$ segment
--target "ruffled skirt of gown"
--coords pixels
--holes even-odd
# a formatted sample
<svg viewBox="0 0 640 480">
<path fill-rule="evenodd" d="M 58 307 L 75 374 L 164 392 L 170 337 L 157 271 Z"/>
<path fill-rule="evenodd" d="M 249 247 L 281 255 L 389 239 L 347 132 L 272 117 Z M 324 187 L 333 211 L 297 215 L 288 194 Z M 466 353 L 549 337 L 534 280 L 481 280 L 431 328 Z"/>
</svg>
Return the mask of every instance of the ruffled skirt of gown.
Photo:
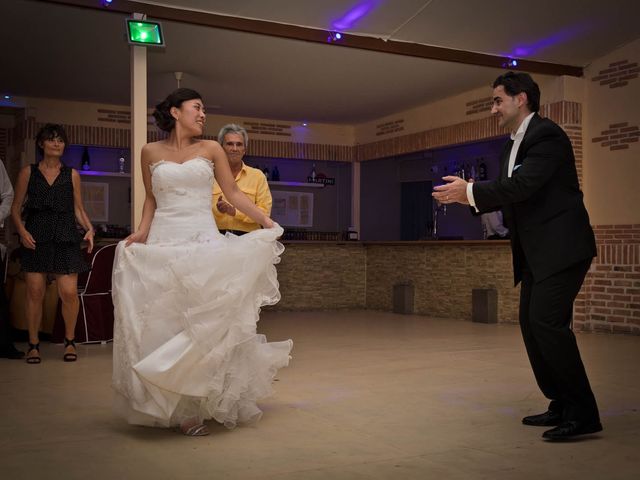
<svg viewBox="0 0 640 480">
<path fill-rule="evenodd" d="M 135 244 L 125 248 L 123 241 L 118 245 L 113 274 L 113 293 L 115 310 L 113 384 L 116 394 L 114 410 L 133 424 L 168 427 L 196 418 L 200 421 L 212 418 L 230 428 L 237 424 L 256 421 L 262 415 L 256 401 L 272 394 L 272 381 L 278 369 L 287 365 L 292 345 L 291 340 L 269 343 L 256 330 L 260 306 L 276 304 L 280 297 L 275 266 L 284 248 L 277 241 L 283 230 L 279 227 L 261 230 L 239 237 L 214 233 L 203 238 L 190 238 L 183 242 Z"/>
</svg>

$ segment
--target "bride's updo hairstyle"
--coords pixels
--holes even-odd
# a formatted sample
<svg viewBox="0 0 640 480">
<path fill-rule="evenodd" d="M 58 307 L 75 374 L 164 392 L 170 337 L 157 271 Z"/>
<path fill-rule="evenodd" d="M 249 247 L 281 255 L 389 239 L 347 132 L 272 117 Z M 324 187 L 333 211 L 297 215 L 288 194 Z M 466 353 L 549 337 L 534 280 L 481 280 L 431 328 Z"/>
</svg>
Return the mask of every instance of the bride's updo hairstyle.
<svg viewBox="0 0 640 480">
<path fill-rule="evenodd" d="M 179 88 L 167 96 L 165 100 L 157 105 L 153 113 L 158 128 L 166 132 L 171 132 L 175 126 L 175 118 L 172 116 L 170 111 L 172 107 L 180 108 L 183 102 L 186 101 L 196 99 L 202 99 L 199 93 L 194 90 L 186 88 Z"/>
</svg>

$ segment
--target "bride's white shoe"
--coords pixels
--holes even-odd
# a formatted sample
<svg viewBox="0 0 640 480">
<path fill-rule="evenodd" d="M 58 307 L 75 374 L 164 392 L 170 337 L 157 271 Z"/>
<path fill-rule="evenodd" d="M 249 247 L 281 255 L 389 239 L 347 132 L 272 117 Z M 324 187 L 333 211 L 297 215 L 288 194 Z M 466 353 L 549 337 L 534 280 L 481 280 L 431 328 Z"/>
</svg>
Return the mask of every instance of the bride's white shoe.
<svg viewBox="0 0 640 480">
<path fill-rule="evenodd" d="M 210 431 L 207 426 L 203 423 L 195 423 L 192 421 L 187 421 L 180 424 L 180 429 L 181 433 L 187 436 L 205 436 L 210 434 Z"/>
</svg>

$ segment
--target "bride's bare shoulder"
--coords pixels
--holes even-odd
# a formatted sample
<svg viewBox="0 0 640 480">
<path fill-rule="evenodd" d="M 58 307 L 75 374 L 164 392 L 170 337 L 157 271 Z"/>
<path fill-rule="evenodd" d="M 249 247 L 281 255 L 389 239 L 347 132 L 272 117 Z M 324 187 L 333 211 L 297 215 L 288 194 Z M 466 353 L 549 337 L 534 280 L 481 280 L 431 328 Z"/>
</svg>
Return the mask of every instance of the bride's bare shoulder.
<svg viewBox="0 0 640 480">
<path fill-rule="evenodd" d="M 154 163 L 162 159 L 166 150 L 166 148 L 163 141 L 158 141 L 145 144 L 142 148 L 141 155 L 141 159 L 143 163 Z"/>
<path fill-rule="evenodd" d="M 166 143 L 164 140 L 160 140 L 162 141 L 151 142 L 144 145 L 142 149 L 143 151 L 152 152 L 166 149 Z"/>
</svg>

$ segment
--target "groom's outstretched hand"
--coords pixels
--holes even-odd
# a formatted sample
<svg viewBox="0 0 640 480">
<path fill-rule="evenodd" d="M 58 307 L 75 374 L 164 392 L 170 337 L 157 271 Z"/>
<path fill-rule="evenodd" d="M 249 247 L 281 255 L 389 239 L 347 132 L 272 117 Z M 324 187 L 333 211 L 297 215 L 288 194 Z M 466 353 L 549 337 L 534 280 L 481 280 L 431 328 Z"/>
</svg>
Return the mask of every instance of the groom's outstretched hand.
<svg viewBox="0 0 640 480">
<path fill-rule="evenodd" d="M 468 182 L 461 178 L 456 176 L 446 176 L 442 179 L 448 183 L 434 187 L 434 191 L 432 194 L 433 198 L 442 204 L 447 204 L 458 203 L 468 205 L 469 203 L 467 195 L 467 186 Z"/>
</svg>

